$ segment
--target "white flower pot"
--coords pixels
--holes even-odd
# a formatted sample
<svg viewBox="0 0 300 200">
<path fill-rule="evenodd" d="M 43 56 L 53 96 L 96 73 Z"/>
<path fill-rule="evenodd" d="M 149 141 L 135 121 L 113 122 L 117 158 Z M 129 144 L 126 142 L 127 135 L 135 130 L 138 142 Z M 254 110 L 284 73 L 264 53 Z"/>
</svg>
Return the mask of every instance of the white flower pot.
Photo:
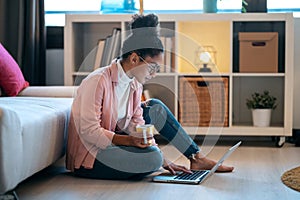
<svg viewBox="0 0 300 200">
<path fill-rule="evenodd" d="M 266 127 L 270 126 L 271 118 L 271 113 L 272 109 L 252 109 L 252 113 L 253 125 L 257 127 Z"/>
</svg>

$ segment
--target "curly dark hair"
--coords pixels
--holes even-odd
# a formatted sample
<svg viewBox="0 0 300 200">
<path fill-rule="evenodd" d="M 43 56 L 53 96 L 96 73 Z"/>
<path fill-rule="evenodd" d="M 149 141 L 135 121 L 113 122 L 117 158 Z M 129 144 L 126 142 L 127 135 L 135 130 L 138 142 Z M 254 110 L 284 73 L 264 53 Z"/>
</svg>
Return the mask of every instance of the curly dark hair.
<svg viewBox="0 0 300 200">
<path fill-rule="evenodd" d="M 136 14 L 132 16 L 132 20 L 130 24 L 129 23 L 131 30 L 133 30 L 138 28 L 149 27 L 158 27 L 159 23 L 158 21 L 158 17 L 154 14 L 142 15 Z"/>
<path fill-rule="evenodd" d="M 147 56 L 153 57 L 163 52 L 164 50 L 162 43 L 159 37 L 159 23 L 157 15 L 153 14 L 144 15 L 140 14 L 136 14 L 132 16 L 132 20 L 129 24 L 131 33 L 128 36 L 123 42 L 122 51 L 122 59 L 125 59 L 134 52 L 143 58 Z"/>
</svg>

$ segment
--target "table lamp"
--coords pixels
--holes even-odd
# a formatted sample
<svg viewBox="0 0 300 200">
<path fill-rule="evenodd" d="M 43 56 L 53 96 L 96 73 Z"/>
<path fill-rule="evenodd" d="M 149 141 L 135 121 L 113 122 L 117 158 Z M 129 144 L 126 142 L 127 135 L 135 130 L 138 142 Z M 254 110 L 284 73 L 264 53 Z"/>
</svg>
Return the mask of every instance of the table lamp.
<svg viewBox="0 0 300 200">
<path fill-rule="evenodd" d="M 203 51 L 205 52 L 201 52 L 199 58 L 201 62 L 203 65 L 204 66 L 200 68 L 198 72 L 211 72 L 212 70 L 207 66 L 210 61 L 211 61 L 211 57 L 209 53 L 210 52 Z"/>
</svg>

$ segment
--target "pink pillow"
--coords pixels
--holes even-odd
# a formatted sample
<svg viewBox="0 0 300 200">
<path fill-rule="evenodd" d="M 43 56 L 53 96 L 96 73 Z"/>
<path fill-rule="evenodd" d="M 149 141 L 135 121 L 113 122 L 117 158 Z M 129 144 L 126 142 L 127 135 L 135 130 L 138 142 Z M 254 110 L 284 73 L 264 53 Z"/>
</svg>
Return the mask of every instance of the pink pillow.
<svg viewBox="0 0 300 200">
<path fill-rule="evenodd" d="M 6 95 L 11 96 L 15 96 L 23 89 L 29 86 L 29 84 L 24 78 L 19 66 L 13 58 L 0 43 L 0 86 L 6 94 Z"/>
</svg>

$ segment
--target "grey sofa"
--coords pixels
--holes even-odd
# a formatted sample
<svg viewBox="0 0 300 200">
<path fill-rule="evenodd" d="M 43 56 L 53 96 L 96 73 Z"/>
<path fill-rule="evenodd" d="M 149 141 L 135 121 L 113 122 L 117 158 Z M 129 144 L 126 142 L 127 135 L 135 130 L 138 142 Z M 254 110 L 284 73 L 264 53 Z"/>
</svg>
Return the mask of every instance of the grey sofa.
<svg viewBox="0 0 300 200">
<path fill-rule="evenodd" d="M 22 181 L 43 169 L 52 164 L 64 155 L 68 121 L 73 97 L 76 91 L 76 87 L 57 86 L 35 87 L 29 87 L 25 88 L 17 97 L 0 97 L 0 194 L 3 194 L 14 189 Z"/>
</svg>

